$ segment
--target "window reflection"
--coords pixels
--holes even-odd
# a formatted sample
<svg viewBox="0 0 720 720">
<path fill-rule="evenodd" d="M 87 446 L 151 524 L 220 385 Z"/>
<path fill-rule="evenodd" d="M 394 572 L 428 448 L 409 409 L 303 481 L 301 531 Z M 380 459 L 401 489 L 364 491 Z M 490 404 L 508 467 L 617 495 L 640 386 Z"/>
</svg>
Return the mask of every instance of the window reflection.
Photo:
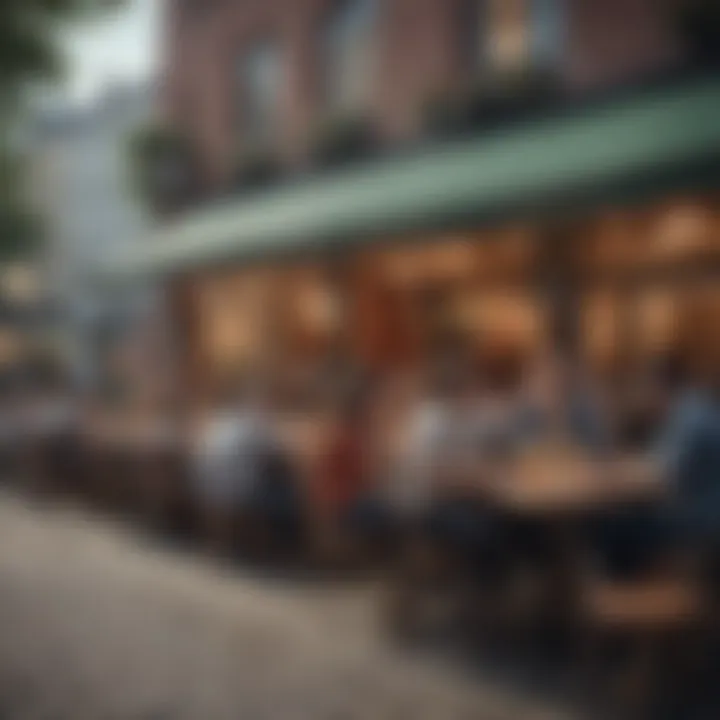
<svg viewBox="0 0 720 720">
<path fill-rule="evenodd" d="M 238 101 L 241 130 L 248 144 L 262 145 L 271 142 L 276 137 L 279 127 L 281 85 L 282 81 L 282 65 L 279 51 L 274 43 L 267 41 L 258 45 L 242 56 L 238 70 L 240 90 Z"/>
<path fill-rule="evenodd" d="M 372 44 L 378 7 L 377 0 L 340 0 L 334 6 L 327 26 L 325 42 L 325 65 L 326 85 L 325 89 L 327 104 L 331 110 L 350 113 L 361 110 L 367 106 L 371 89 L 373 49 Z"/>
<path fill-rule="evenodd" d="M 545 67 L 553 67 L 559 62 L 562 52 L 564 37 L 564 0 L 467 0 L 461 6 L 461 29 L 465 59 L 479 71 L 512 71 L 530 64 Z"/>
</svg>

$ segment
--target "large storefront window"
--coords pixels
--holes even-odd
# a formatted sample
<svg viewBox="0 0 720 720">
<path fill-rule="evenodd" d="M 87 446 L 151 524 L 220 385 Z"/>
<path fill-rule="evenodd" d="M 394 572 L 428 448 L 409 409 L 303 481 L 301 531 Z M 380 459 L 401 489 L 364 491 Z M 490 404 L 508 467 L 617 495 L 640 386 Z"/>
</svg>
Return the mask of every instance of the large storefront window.
<svg viewBox="0 0 720 720">
<path fill-rule="evenodd" d="M 582 338 L 589 360 L 598 367 L 611 367 L 684 352 L 683 343 L 693 331 L 688 322 L 689 308 L 700 304 L 712 313 L 716 312 L 720 328 L 720 293 L 711 290 L 717 285 L 718 262 L 720 258 L 720 219 L 708 203 L 679 200 L 660 207 L 650 207 L 608 212 L 588 222 L 584 237 L 577 244 L 574 268 L 582 288 L 581 315 Z"/>
<path fill-rule="evenodd" d="M 246 369 L 261 362 L 267 349 L 270 314 L 272 307 L 271 299 L 272 277 L 266 272 L 259 270 L 201 278 L 196 285 L 196 299 L 198 307 L 198 321 L 200 350 L 206 373 L 216 378 Z"/>
<path fill-rule="evenodd" d="M 530 282 L 537 245 L 535 234 L 527 229 L 509 229 L 442 237 L 396 249 L 368 253 L 374 268 L 374 288 L 380 298 L 392 298 L 392 302 L 377 302 L 376 307 L 383 306 L 382 323 L 388 329 L 376 335 L 375 352 L 381 363 L 383 358 L 399 359 L 407 366 L 416 365 L 435 352 L 437 342 L 449 337 L 459 339 L 480 360 L 490 361 L 496 366 L 516 366 L 538 346 L 545 331 L 546 315 L 543 303 Z"/>
<path fill-rule="evenodd" d="M 556 232 L 541 224 L 412 238 L 398 244 L 356 251 L 332 260 L 317 258 L 297 263 L 250 268 L 237 273 L 197 279 L 201 354 L 207 373 L 216 374 L 250 365 L 282 368 L 319 368 L 329 359 L 343 357 L 379 374 L 420 368 L 446 338 L 457 338 L 506 383 L 517 381 L 532 357 L 555 341 L 559 318 L 574 322 L 570 336 L 590 370 L 609 378 L 625 370 L 703 346 L 689 318 L 698 307 L 720 319 L 720 291 L 718 285 L 720 262 L 720 218 L 711 201 L 681 201 L 620 211 L 605 210 Z M 569 251 L 552 255 L 552 272 L 548 276 L 546 248 L 559 239 Z"/>
</svg>

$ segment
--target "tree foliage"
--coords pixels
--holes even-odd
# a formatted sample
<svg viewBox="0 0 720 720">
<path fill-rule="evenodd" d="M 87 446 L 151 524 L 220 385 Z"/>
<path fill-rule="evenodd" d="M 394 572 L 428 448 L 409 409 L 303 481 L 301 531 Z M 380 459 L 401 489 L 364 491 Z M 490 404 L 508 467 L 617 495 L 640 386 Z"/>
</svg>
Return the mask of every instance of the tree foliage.
<svg viewBox="0 0 720 720">
<path fill-rule="evenodd" d="M 23 192 L 22 167 L 13 138 L 13 130 L 19 120 L 18 111 L 22 108 L 25 92 L 38 82 L 54 81 L 60 78 L 63 70 L 61 32 L 68 24 L 120 6 L 124 0 L 0 0 L 0 254 L 6 255 L 8 251 L 13 255 L 23 248 L 29 249 L 37 243 L 40 233 L 40 224 L 27 205 Z"/>
<path fill-rule="evenodd" d="M 0 5 L 0 95 L 3 105 L 0 109 L 7 112 L 13 109 L 24 88 L 34 81 L 56 79 L 61 73 L 63 65 L 60 38 L 60 31 L 69 23 L 110 8 L 119 7 L 121 0 L 1 0 Z"/>
</svg>

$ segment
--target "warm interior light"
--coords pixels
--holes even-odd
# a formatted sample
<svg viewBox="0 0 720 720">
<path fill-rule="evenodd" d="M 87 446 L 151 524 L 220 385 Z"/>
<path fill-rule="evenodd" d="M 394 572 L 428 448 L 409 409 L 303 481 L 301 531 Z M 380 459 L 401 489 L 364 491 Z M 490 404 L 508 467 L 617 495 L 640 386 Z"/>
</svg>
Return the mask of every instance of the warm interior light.
<svg viewBox="0 0 720 720">
<path fill-rule="evenodd" d="M 469 295 L 460 299 L 456 308 L 456 314 L 461 324 L 471 333 L 486 342 L 492 344 L 528 347 L 534 344 L 540 336 L 543 316 L 542 309 L 537 301 L 523 293 L 505 292 L 489 294 L 485 293 Z"/>
<path fill-rule="evenodd" d="M 600 292 L 591 296 L 584 304 L 582 312 L 582 322 L 584 345 L 589 356 L 595 361 L 603 362 L 609 360 L 617 348 L 618 334 L 618 298 L 609 292 Z"/>
<path fill-rule="evenodd" d="M 677 305 L 678 300 L 677 295 L 666 289 L 656 289 L 647 292 L 639 298 L 637 308 L 637 321 L 635 327 L 637 342 L 642 349 L 651 352 L 661 351 L 670 345 L 677 333 L 678 310 Z"/>
<path fill-rule="evenodd" d="M 510 70 L 522 66 L 526 59 L 528 51 L 528 36 L 527 29 L 529 20 L 525 0 L 495 0 L 488 5 L 490 26 L 492 30 L 489 40 L 489 49 L 491 57 L 496 67 Z"/>
<path fill-rule="evenodd" d="M 434 281 L 451 280 L 471 276 L 476 267 L 477 253 L 472 240 L 443 238 L 429 246 L 393 251 L 384 258 L 385 273 L 393 283 L 408 285 Z"/>
<path fill-rule="evenodd" d="M 311 331 L 322 333 L 330 332 L 338 327 L 342 321 L 341 304 L 338 297 L 328 289 L 320 286 L 313 286 L 305 289 L 301 296 L 301 311 L 304 322 Z"/>
<path fill-rule="evenodd" d="M 659 251 L 670 253 L 682 253 L 698 248 L 707 240 L 711 226 L 711 218 L 707 210 L 699 206 L 687 204 L 675 206 L 662 215 L 656 226 L 656 240 Z"/>
</svg>

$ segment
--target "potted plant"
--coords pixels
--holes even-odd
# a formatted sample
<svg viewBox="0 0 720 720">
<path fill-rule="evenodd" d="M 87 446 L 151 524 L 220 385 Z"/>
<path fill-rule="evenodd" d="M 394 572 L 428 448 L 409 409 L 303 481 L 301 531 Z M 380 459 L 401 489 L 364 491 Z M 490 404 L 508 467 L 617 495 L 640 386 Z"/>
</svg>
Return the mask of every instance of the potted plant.
<svg viewBox="0 0 720 720">
<path fill-rule="evenodd" d="M 184 136 L 173 128 L 159 124 L 150 124 L 139 127 L 132 135 L 129 142 L 129 154 L 133 182 L 136 192 L 147 207 L 155 214 L 163 214 L 179 209 L 191 199 L 199 188 L 197 163 L 190 144 Z"/>
<path fill-rule="evenodd" d="M 281 165 L 276 154 L 266 148 L 258 148 L 241 154 L 237 162 L 233 178 L 233 188 L 241 190 L 250 190 L 265 187 L 278 179 L 281 174 Z"/>
<path fill-rule="evenodd" d="M 539 67 L 522 67 L 514 70 L 500 73 L 493 73 L 482 78 L 469 94 L 467 108 L 470 121 L 473 126 L 493 125 L 517 118 L 551 106 L 559 100 L 559 84 L 555 75 Z"/>
<path fill-rule="evenodd" d="M 468 129 L 469 124 L 468 101 L 467 94 L 455 88 L 441 90 L 430 96 L 424 105 L 422 111 L 423 120 L 422 124 L 427 134 L 434 137 L 446 137 L 455 135 Z"/>
<path fill-rule="evenodd" d="M 537 67 L 523 67 L 515 70 L 488 74 L 478 79 L 475 84 L 462 90 L 449 89 L 432 96 L 424 109 L 424 127 L 430 135 L 442 137 L 500 124 L 550 106 L 560 100 L 559 86 L 556 76 Z"/>
<path fill-rule="evenodd" d="M 377 148 L 377 139 L 371 124 L 366 118 L 358 116 L 334 117 L 321 124 L 313 143 L 311 153 L 314 164 L 323 167 L 340 165 L 367 157 Z"/>
</svg>

